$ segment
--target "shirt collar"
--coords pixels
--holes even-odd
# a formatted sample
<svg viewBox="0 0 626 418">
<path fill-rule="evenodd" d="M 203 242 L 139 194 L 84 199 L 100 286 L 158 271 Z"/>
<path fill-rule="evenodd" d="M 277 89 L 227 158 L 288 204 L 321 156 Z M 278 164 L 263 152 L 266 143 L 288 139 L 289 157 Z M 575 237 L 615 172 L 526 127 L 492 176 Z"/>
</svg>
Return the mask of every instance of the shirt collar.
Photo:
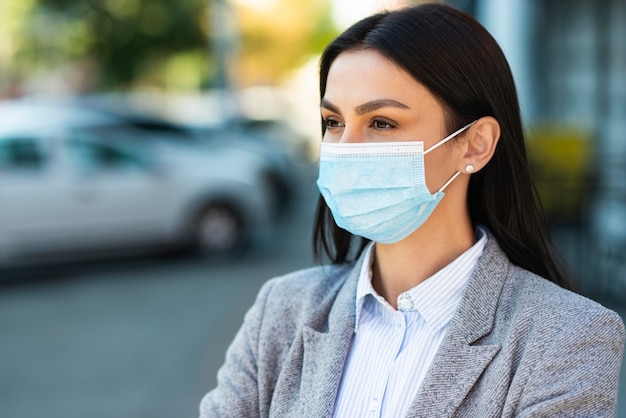
<svg viewBox="0 0 626 418">
<path fill-rule="evenodd" d="M 406 312 L 417 311 L 425 320 L 432 333 L 436 333 L 447 326 L 453 315 L 462 297 L 463 292 L 479 259 L 488 240 L 486 231 L 479 227 L 476 231 L 478 239 L 476 243 L 452 262 L 420 284 L 399 295 L 398 300 L 398 310 Z M 370 243 L 365 250 L 365 258 L 360 271 L 357 287 L 355 333 L 358 329 L 359 321 L 366 297 L 370 295 L 386 309 L 393 309 L 390 304 L 375 291 L 371 283 L 371 275 L 374 251 L 374 243 Z"/>
<path fill-rule="evenodd" d="M 356 302 L 356 307 L 355 330 L 358 330 L 359 319 L 362 311 L 366 296 L 371 295 L 382 303 L 390 306 L 373 288 L 371 283 L 372 279 L 373 252 L 374 246 L 374 242 L 371 242 L 365 249 L 364 262 L 362 263 L 357 285 Z"/>
</svg>

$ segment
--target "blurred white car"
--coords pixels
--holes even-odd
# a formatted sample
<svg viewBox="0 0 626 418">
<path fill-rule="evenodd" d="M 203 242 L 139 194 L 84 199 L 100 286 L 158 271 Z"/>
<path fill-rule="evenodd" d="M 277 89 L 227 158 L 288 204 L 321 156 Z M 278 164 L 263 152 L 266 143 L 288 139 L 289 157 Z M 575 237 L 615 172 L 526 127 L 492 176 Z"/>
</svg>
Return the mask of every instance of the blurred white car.
<svg viewBox="0 0 626 418">
<path fill-rule="evenodd" d="M 137 249 L 193 247 L 207 253 L 222 254 L 240 249 L 269 225 L 272 204 L 263 161 L 252 154 L 233 149 L 173 141 L 153 140 L 137 140 L 138 136 L 151 134 L 126 124 L 123 119 L 92 109 L 25 101 L 0 103 L 0 265 L 29 260 L 72 258 Z"/>
</svg>

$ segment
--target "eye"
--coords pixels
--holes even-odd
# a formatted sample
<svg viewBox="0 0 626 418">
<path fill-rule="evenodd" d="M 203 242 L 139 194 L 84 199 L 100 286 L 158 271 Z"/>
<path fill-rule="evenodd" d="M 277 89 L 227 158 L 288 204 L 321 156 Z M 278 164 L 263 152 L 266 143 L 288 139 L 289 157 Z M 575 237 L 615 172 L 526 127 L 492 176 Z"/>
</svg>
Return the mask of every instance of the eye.
<svg viewBox="0 0 626 418">
<path fill-rule="evenodd" d="M 389 122 L 383 119 L 373 119 L 371 123 L 371 127 L 378 130 L 386 130 L 395 128 L 395 126 Z"/>
<path fill-rule="evenodd" d="M 327 118 L 323 120 L 325 127 L 328 130 L 338 129 L 339 128 L 344 127 L 343 123 L 342 123 L 337 120 L 333 118 Z"/>
</svg>

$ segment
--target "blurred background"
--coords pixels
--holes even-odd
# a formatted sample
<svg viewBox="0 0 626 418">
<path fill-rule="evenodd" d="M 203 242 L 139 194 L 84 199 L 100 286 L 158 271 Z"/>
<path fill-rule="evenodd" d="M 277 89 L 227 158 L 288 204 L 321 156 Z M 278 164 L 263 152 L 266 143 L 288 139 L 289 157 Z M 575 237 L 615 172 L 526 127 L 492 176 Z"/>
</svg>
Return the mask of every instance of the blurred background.
<svg viewBox="0 0 626 418">
<path fill-rule="evenodd" d="M 377 10 L 422 2 L 382 0 L 4 0 L 0 1 L 0 345 L 0 416 L 5 417 L 172 417 L 195 416 L 202 395 L 215 385 L 215 375 L 227 348 L 262 283 L 271 277 L 314 264 L 311 254 L 311 225 L 317 194 L 315 186 L 319 125 L 317 63 L 324 46 L 350 24 Z M 517 82 L 533 171 L 549 217 L 556 244 L 576 275 L 582 293 L 626 315 L 626 77 L 626 2 L 619 0 L 452 0 L 444 2 L 473 14 L 490 30 L 505 51 Z M 626 371 L 622 372 L 619 417 L 626 417 Z"/>
</svg>

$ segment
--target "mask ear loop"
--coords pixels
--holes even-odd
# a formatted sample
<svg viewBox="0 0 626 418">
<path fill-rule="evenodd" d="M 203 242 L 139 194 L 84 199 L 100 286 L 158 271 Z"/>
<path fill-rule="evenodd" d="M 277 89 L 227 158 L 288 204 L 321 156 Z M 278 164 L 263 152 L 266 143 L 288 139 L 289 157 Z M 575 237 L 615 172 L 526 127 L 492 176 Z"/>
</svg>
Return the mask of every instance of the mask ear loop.
<svg viewBox="0 0 626 418">
<path fill-rule="evenodd" d="M 437 192 L 443 192 L 445 188 L 447 188 L 461 173 L 462 172 L 458 171 L 456 173 L 452 175 L 449 179 Z"/>
<path fill-rule="evenodd" d="M 428 150 L 424 151 L 424 155 L 425 155 L 434 150 L 456 136 L 470 127 L 478 121 L 476 120 L 464 126 L 441 140 L 429 148 Z"/>
<path fill-rule="evenodd" d="M 424 151 L 424 155 L 434 150 L 467 129 L 478 121 L 475 120 L 449 135 L 438 142 L 429 148 L 428 150 Z M 443 192 L 462 172 L 458 171 L 450 177 L 446 182 L 437 192 Z"/>
</svg>

